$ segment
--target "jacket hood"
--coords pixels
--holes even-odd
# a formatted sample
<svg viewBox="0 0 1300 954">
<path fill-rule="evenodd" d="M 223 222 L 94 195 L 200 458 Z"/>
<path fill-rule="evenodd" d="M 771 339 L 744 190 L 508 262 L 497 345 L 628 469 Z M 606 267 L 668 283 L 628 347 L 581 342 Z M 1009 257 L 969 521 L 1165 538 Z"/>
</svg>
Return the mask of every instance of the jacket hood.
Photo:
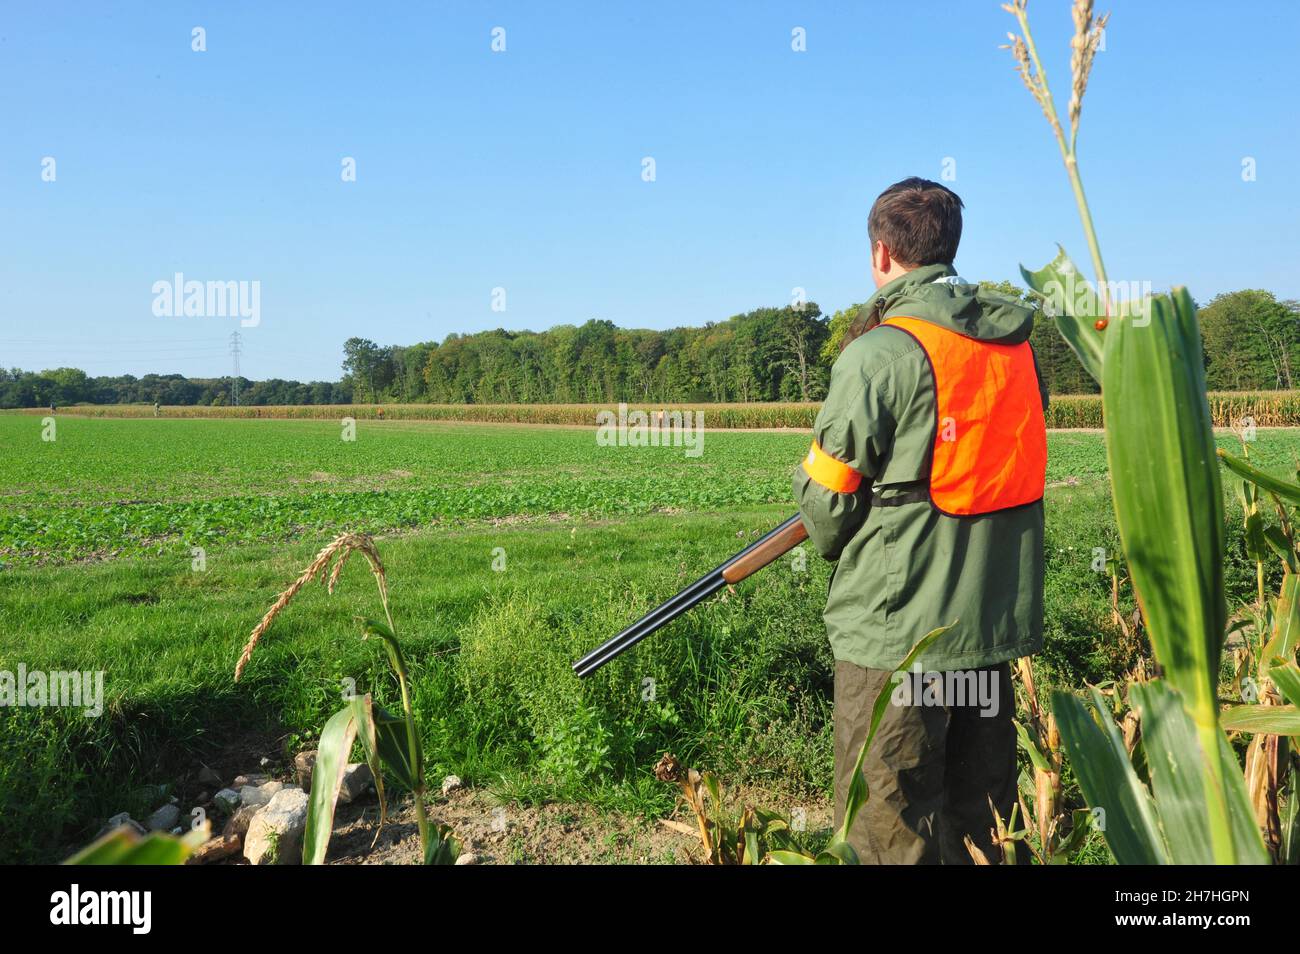
<svg viewBox="0 0 1300 954">
<path fill-rule="evenodd" d="M 869 323 L 895 316 L 910 316 L 931 322 L 968 337 L 993 343 L 1018 344 L 1028 340 L 1034 324 L 1034 311 L 1015 299 L 960 279 L 950 265 L 937 264 L 919 267 L 882 286 L 866 307 L 869 311 Z"/>
</svg>

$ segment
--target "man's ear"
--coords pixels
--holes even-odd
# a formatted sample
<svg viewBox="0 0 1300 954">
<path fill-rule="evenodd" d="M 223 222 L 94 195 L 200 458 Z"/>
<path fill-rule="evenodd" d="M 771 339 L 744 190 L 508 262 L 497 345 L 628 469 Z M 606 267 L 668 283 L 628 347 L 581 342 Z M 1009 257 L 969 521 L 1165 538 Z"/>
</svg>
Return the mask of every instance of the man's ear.
<svg viewBox="0 0 1300 954">
<path fill-rule="evenodd" d="M 889 272 L 891 265 L 891 257 L 888 247 L 881 241 L 877 241 L 873 248 L 872 255 L 873 265 L 880 274 L 885 274 Z"/>
</svg>

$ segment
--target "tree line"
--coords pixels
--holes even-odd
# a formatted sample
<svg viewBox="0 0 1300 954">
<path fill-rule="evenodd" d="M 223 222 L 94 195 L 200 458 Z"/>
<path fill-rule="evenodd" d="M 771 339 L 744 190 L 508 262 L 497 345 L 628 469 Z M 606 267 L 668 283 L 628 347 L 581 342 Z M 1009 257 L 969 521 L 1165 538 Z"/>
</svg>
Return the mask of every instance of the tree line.
<svg viewBox="0 0 1300 954">
<path fill-rule="evenodd" d="M 862 306 L 854 304 L 827 317 L 813 301 L 776 308 L 760 308 L 716 323 L 663 330 L 623 329 L 604 319 L 537 332 L 497 330 L 448 336 L 444 341 L 382 346 L 359 336 L 345 341 L 342 379 L 336 382 L 184 377 L 178 374 L 92 377 L 73 367 L 34 372 L 0 368 L 0 408 L 62 406 L 78 403 L 112 404 L 221 405 L 237 400 L 242 405 L 381 403 L 611 403 L 619 401 L 658 403 L 815 401 L 824 397 L 830 370 L 845 331 Z M 1300 368 L 1300 304 L 1261 289 L 1223 293 L 1202 306 L 1199 312 L 1208 385 L 1211 390 L 1295 389 Z M 1094 393 L 1097 388 L 1041 311 L 1031 338 L 1044 379 L 1054 394 Z M 1033 296 L 1009 282 L 984 284 L 1038 309 Z"/>
<path fill-rule="evenodd" d="M 138 378 L 132 375 L 89 376 L 81 369 L 66 367 L 36 372 L 0 368 L 0 408 L 66 406 L 76 404 L 96 404 L 229 405 L 238 394 L 238 404 L 254 406 L 351 403 L 352 389 L 346 382 L 301 382 L 278 379 L 255 381 L 244 378 L 188 378 L 179 374 L 148 374 Z"/>
<path fill-rule="evenodd" d="M 428 343 L 402 347 L 382 347 L 366 339 L 352 338 L 345 342 L 344 379 L 351 382 L 358 400 L 392 400 L 437 403 L 606 403 L 615 401 L 692 402 L 812 401 L 824 396 L 830 368 L 820 355 L 831 330 L 815 302 L 781 308 L 763 308 L 717 323 L 659 331 L 618 328 L 608 320 L 591 320 L 580 326 L 562 325 L 543 332 L 508 332 L 500 329 L 468 335 L 451 335 L 440 344 Z"/>
</svg>

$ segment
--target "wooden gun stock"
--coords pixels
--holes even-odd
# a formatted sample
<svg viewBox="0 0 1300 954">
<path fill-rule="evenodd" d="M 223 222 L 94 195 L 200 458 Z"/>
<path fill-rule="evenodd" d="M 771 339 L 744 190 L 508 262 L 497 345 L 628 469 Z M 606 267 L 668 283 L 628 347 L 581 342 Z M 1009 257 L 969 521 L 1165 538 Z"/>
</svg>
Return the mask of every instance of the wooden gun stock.
<svg viewBox="0 0 1300 954">
<path fill-rule="evenodd" d="M 740 582 L 771 563 L 807 539 L 807 531 L 797 513 L 776 528 L 647 614 L 622 632 L 574 663 L 572 667 L 577 675 L 585 678 L 637 643 L 720 590 L 723 586 Z"/>
<path fill-rule="evenodd" d="M 771 563 L 807 539 L 808 534 L 800 517 L 796 515 L 750 547 L 738 554 L 720 568 L 723 577 L 728 584 L 738 583 Z"/>
</svg>

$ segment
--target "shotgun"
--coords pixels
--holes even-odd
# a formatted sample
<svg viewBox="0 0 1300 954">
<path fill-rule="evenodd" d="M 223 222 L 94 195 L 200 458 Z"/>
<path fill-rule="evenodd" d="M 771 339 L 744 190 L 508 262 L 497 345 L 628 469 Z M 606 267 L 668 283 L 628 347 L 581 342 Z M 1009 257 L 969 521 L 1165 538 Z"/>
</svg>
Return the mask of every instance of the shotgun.
<svg viewBox="0 0 1300 954">
<path fill-rule="evenodd" d="M 740 582 L 796 547 L 808 537 L 800 516 L 796 514 L 649 613 L 620 633 L 572 664 L 573 671 L 581 678 L 585 678 L 642 640 L 728 585 Z"/>
</svg>

